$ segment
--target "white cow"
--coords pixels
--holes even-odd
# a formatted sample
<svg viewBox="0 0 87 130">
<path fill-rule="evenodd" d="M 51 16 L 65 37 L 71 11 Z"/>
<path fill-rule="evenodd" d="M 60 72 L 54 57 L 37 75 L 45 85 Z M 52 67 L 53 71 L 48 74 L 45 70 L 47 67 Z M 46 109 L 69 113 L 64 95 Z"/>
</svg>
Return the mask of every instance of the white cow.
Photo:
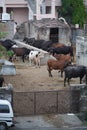
<svg viewBox="0 0 87 130">
<path fill-rule="evenodd" d="M 36 65 L 36 67 L 40 67 L 40 59 L 43 55 L 41 52 L 37 51 L 30 51 L 29 56 L 29 62 L 31 67 L 32 63 Z"/>
<path fill-rule="evenodd" d="M 17 45 L 13 45 L 12 48 L 18 48 L 18 46 Z"/>
</svg>

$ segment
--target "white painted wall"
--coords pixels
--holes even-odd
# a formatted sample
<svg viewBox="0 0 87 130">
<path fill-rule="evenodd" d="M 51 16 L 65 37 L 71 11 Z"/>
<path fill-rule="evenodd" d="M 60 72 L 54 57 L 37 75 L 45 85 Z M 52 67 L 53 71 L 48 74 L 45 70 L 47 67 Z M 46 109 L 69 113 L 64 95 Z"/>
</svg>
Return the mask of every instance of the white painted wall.
<svg viewBox="0 0 87 130">
<path fill-rule="evenodd" d="M 26 8 L 14 8 L 13 11 L 13 17 L 14 21 L 18 23 L 19 24 L 24 23 L 22 22 L 28 21 L 28 9 Z"/>
</svg>

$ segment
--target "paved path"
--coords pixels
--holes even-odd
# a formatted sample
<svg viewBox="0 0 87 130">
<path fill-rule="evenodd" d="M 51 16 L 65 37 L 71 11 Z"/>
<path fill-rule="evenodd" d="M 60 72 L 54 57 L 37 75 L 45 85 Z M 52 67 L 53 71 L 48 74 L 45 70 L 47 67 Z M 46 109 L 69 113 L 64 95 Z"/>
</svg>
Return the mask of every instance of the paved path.
<svg viewBox="0 0 87 130">
<path fill-rule="evenodd" d="M 41 128 L 43 127 L 35 128 L 19 128 L 15 127 L 10 129 L 11 130 L 87 130 L 87 127 L 86 127 L 78 128 L 80 127 L 76 128 L 57 128 L 45 127 Z"/>
<path fill-rule="evenodd" d="M 51 116 L 48 118 L 49 117 L 45 115 L 41 116 L 37 116 L 21 117 L 16 117 L 15 120 L 15 126 L 10 129 L 11 130 L 87 130 L 87 127 L 82 127 L 82 122 L 73 114 L 60 114 Z"/>
</svg>

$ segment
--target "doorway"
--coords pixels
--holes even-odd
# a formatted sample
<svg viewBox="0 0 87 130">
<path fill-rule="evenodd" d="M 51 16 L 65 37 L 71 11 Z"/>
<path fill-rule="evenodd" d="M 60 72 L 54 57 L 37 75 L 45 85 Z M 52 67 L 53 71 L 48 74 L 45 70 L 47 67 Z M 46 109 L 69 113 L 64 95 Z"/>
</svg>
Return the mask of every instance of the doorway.
<svg viewBox="0 0 87 130">
<path fill-rule="evenodd" d="M 51 41 L 56 43 L 57 42 L 59 41 L 59 37 L 58 39 L 59 33 L 59 29 L 57 28 L 50 28 L 50 39 Z"/>
</svg>

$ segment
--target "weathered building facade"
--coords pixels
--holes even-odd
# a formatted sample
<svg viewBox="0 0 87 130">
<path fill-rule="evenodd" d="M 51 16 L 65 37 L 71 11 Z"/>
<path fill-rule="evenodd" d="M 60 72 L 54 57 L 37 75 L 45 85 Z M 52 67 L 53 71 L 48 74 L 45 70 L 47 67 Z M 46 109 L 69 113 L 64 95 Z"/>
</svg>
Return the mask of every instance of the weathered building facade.
<svg viewBox="0 0 87 130">
<path fill-rule="evenodd" d="M 50 40 L 54 42 L 55 43 L 63 43 L 67 45 L 71 44 L 70 43 L 70 39 L 71 33 L 70 33 L 71 31 L 68 25 L 66 24 L 64 24 L 64 22 L 57 20 L 59 19 L 54 20 L 56 19 L 44 19 L 42 20 L 37 20 L 26 22 L 20 26 L 18 32 L 15 34 L 14 39 L 23 39 L 25 37 L 39 39 L 43 39 L 47 41 Z"/>
<path fill-rule="evenodd" d="M 18 23 L 18 25 L 24 22 L 32 19 L 32 21 L 35 17 L 37 19 L 44 18 L 53 18 L 58 17 L 58 12 L 57 14 L 58 10 L 57 12 L 58 7 L 62 6 L 61 5 L 61 0 L 14 0 L 16 1 L 12 0 L 0 0 L 0 19 L 2 19 L 3 13 L 6 17 L 6 13 L 8 13 L 10 17 L 10 20 L 13 20 Z M 52 5 L 53 3 L 53 7 Z"/>
<path fill-rule="evenodd" d="M 29 23 L 29 33 L 28 37 L 35 37 L 37 39 L 41 39 L 50 40 L 56 43 L 56 42 L 68 44 L 70 42 L 69 39 L 70 31 L 68 25 L 65 24 L 57 19 L 56 20 L 54 19 L 45 19 L 43 20 L 33 21 Z"/>
<path fill-rule="evenodd" d="M 10 18 L 12 22 L 17 22 L 20 27 L 19 32 L 17 32 L 16 38 L 21 39 L 23 39 L 25 36 L 30 37 L 34 37 L 37 39 L 53 40 L 51 41 L 62 43 L 69 44 L 70 40 L 70 35 L 73 35 L 72 36 L 72 40 L 75 44 L 76 40 L 76 36 L 80 34 L 79 33 L 78 29 L 74 28 L 71 34 L 69 26 L 63 21 L 64 22 L 59 21 L 58 14 L 58 7 L 59 9 L 62 5 L 61 0 L 25 0 L 14 0 L 16 1 L 10 0 L 0 0 L 0 14 L 5 13 L 6 13 L 10 14 Z M 16 26 L 15 23 L 13 24 L 11 24 L 10 31 L 11 32 L 9 36 L 6 38 L 13 38 L 15 31 Z M 87 5 L 87 0 L 85 0 L 85 5 Z M 0 18 L 2 18 L 1 16 Z M 9 33 L 9 30 L 8 31 Z"/>
</svg>

